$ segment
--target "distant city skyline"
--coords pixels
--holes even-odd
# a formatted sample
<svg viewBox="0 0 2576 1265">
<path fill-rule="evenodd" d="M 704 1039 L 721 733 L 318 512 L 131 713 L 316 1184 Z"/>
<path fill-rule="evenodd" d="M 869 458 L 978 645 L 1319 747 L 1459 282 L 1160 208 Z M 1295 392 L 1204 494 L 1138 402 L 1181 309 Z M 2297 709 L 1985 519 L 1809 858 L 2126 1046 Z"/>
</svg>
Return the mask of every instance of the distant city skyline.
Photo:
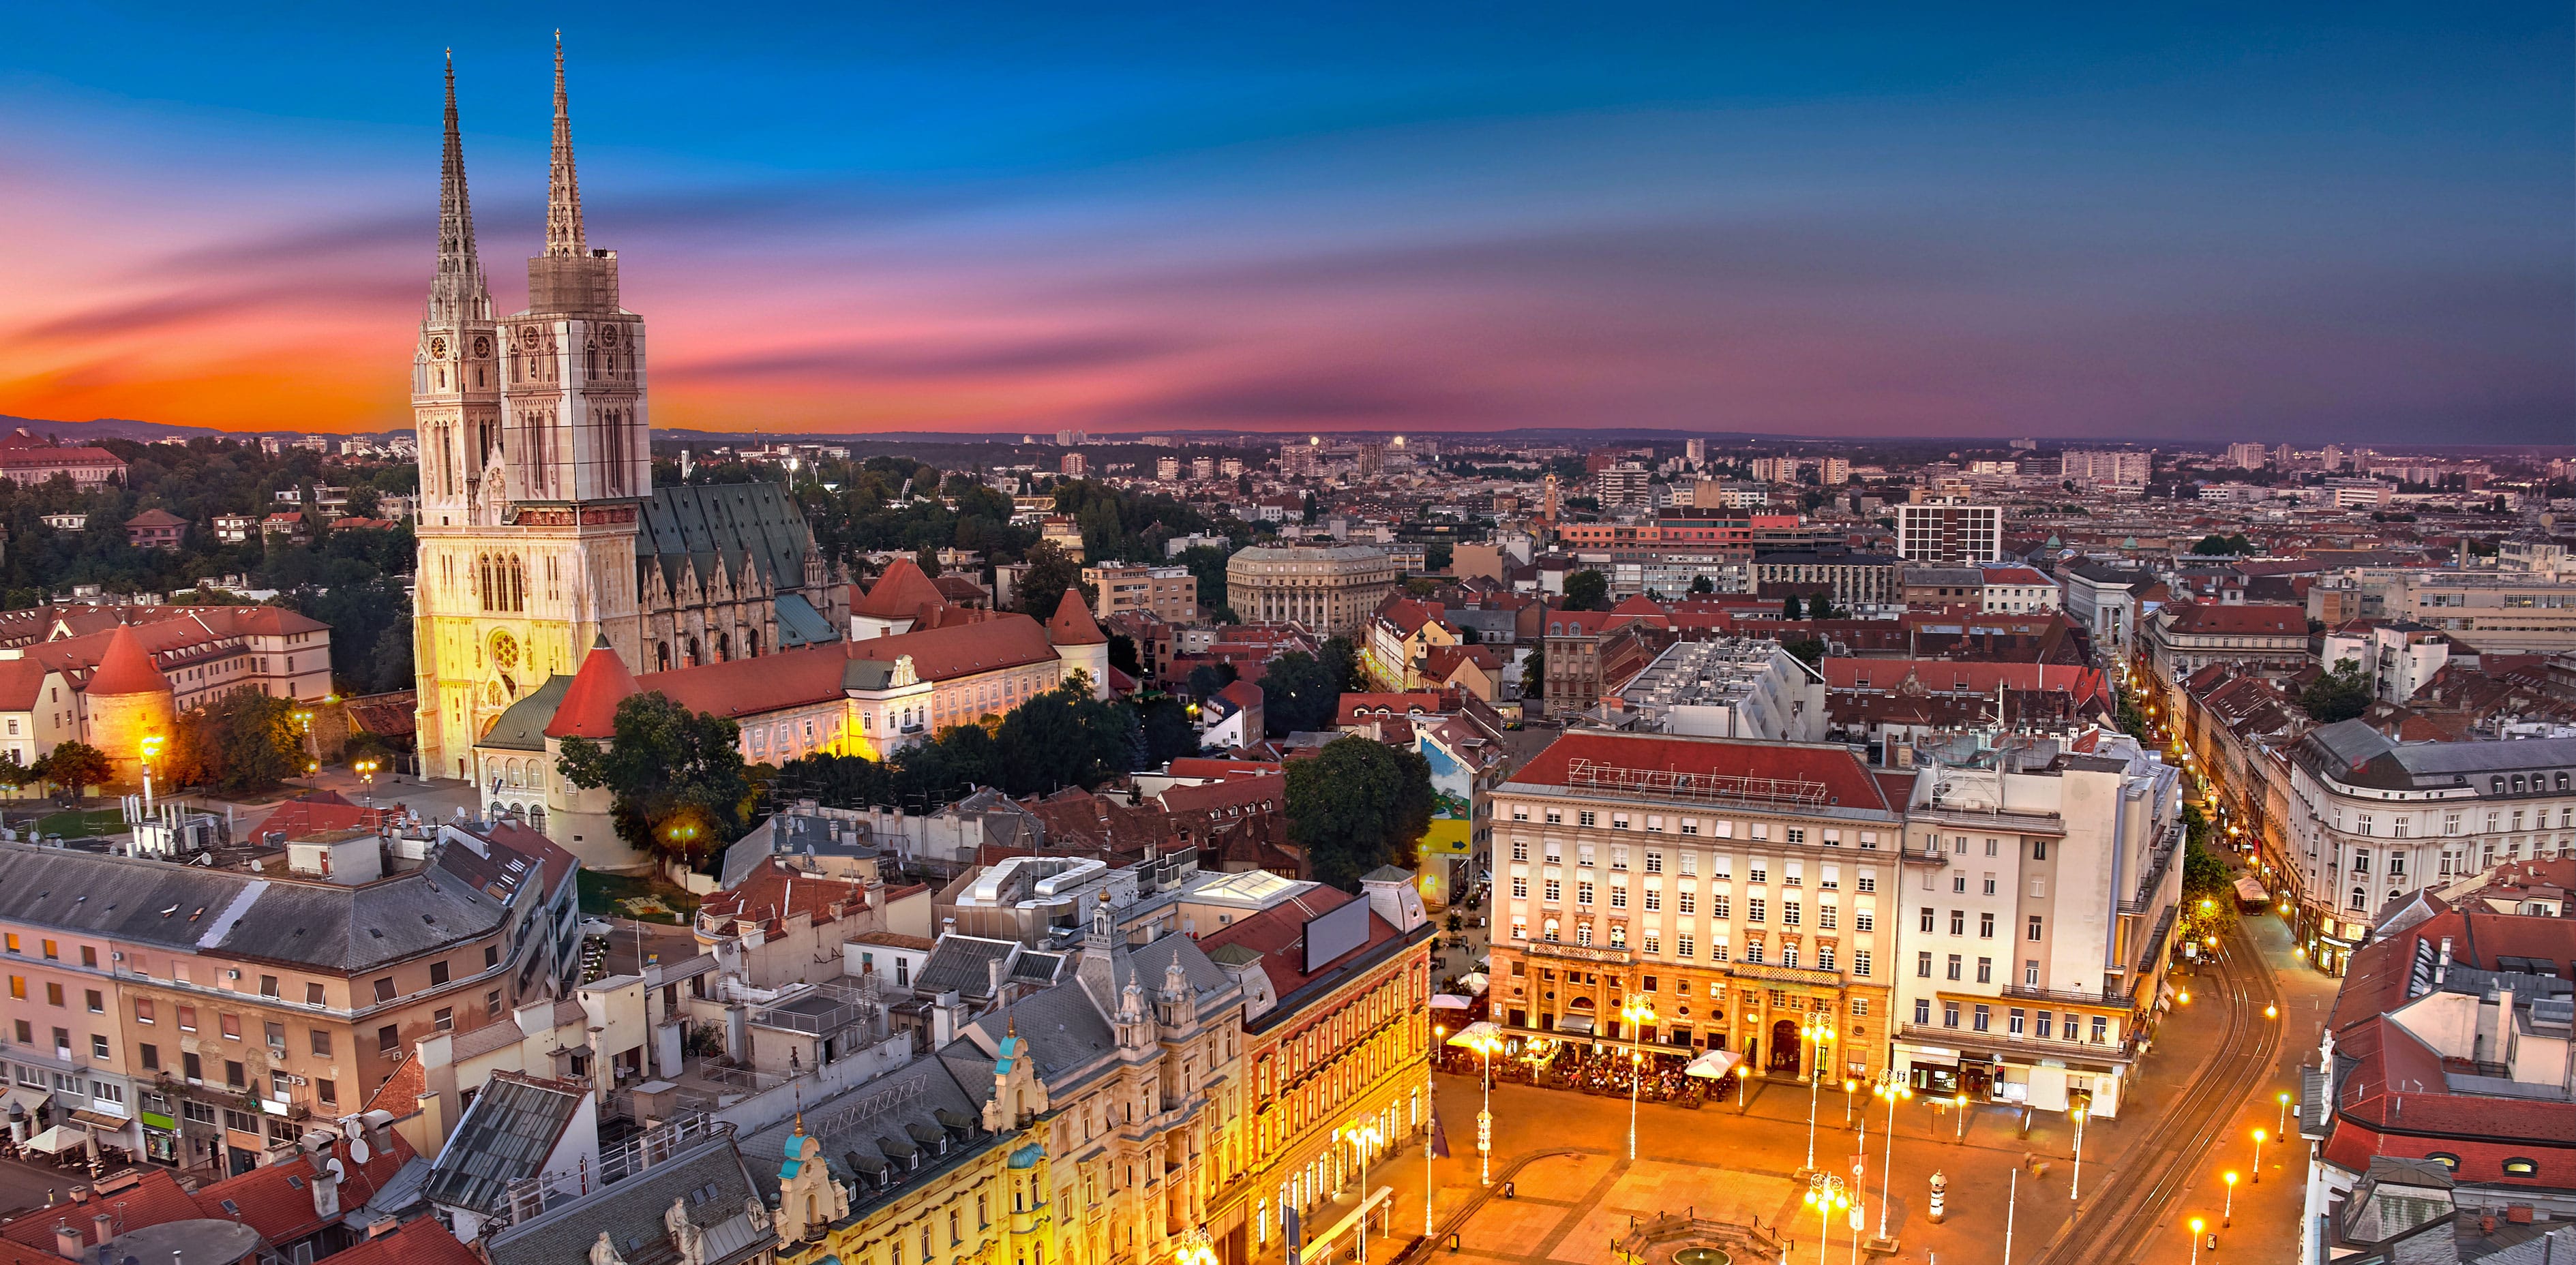
<svg viewBox="0 0 2576 1265">
<path fill-rule="evenodd" d="M 543 204 L 551 26 L 564 26 L 592 244 L 620 251 L 627 304 L 653 322 L 655 426 L 743 432 L 1376 431 L 1459 437 L 1547 426 L 1922 440 L 2038 435 L 2070 441 L 2565 444 L 2576 431 L 2576 163 L 2565 7 L 2168 16 L 2042 10 L 1965 19 L 1894 7 L 1817 20 L 1615 8 L 1080 14 L 1045 7 L 782 14 L 718 29 L 677 7 L 575 5 L 534 18 L 501 9 L 282 17 L 171 6 L 22 13 L 0 67 L 0 414 L 258 430 L 405 429 L 410 351 L 435 245 L 441 50 L 453 45 L 482 252 L 503 311 L 518 307 Z"/>
</svg>

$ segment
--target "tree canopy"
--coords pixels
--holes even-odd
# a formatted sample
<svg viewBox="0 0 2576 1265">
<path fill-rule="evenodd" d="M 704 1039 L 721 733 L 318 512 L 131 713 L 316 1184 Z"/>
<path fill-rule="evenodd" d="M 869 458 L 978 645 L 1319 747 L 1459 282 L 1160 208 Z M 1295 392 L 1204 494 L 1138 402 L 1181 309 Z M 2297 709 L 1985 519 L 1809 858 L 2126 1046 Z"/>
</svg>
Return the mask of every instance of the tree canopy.
<svg viewBox="0 0 2576 1265">
<path fill-rule="evenodd" d="M 1305 849 L 1308 867 L 1316 879 L 1351 891 L 1360 877 L 1385 864 L 1412 869 L 1419 843 L 1429 827 L 1433 805 L 1428 762 L 1418 752 L 1386 745 L 1364 737 L 1349 736 L 1327 743 L 1315 756 L 1288 764 L 1285 803 L 1291 838 Z"/>
<path fill-rule="evenodd" d="M 1601 572 L 1587 568 L 1570 572 L 1564 579 L 1564 609 L 1578 611 L 1609 610 L 1607 579 Z"/>
<path fill-rule="evenodd" d="M 2375 699 L 2374 688 L 2356 660 L 2344 658 L 2338 660 L 2332 671 L 2321 674 L 2303 689 L 2299 698 L 2301 706 L 2313 719 L 2323 724 L 2356 718 L 2364 713 Z"/>
<path fill-rule="evenodd" d="M 632 695 L 620 702 L 614 717 L 612 737 L 604 744 L 583 738 L 564 739 L 558 768 L 573 785 L 587 789 L 606 787 L 613 795 L 611 818 L 620 837 L 639 849 L 694 865 L 741 836 L 753 788 L 739 750 L 739 726 L 732 720 L 697 712 L 656 691 Z"/>
<path fill-rule="evenodd" d="M 1055 614 L 1067 589 L 1079 590 L 1087 602 L 1097 602 L 1096 588 L 1081 580 L 1081 564 L 1062 548 L 1051 541 L 1040 541 L 1029 549 L 1025 559 L 1028 565 L 1014 592 L 1014 604 L 1019 611 L 1043 622 Z"/>
<path fill-rule="evenodd" d="M 2257 550 L 2248 536 L 2241 532 L 2230 535 L 2210 534 L 2194 544 L 2190 552 L 2197 555 L 2216 555 L 2239 556 L 2254 554 Z"/>
<path fill-rule="evenodd" d="M 1151 723 L 1126 701 L 1092 699 L 1086 683 L 1069 683 L 1031 698 L 1002 716 L 947 728 L 927 740 L 901 747 L 886 760 L 827 754 L 809 755 L 781 766 L 776 785 L 782 795 L 809 796 L 834 805 L 936 807 L 977 786 L 996 787 L 1013 796 L 1047 793 L 1071 786 L 1093 787 L 1118 775 L 1166 758 L 1184 741 L 1172 724 L 1173 714 L 1188 731 L 1188 751 L 1196 750 L 1195 730 L 1175 699 L 1148 702 Z"/>
</svg>

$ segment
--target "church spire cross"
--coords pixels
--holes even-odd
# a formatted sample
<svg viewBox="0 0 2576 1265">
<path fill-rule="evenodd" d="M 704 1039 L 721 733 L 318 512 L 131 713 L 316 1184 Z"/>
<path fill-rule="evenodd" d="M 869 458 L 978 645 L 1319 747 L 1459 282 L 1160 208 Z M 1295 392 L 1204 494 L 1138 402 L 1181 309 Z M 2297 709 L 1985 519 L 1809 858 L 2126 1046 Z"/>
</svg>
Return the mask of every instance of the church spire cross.
<svg viewBox="0 0 2576 1265">
<path fill-rule="evenodd" d="M 547 218 L 546 255 L 554 257 L 581 257 L 587 253 L 571 137 L 562 40 L 559 29 L 556 33 L 552 161 Z"/>
</svg>

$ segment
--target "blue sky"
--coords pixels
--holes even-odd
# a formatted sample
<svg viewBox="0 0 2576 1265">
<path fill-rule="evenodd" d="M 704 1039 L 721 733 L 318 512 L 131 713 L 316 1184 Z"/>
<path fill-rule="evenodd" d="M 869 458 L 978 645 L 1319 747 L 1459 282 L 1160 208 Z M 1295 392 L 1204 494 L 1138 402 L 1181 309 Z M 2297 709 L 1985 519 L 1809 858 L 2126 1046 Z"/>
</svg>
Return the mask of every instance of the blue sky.
<svg viewBox="0 0 2576 1265">
<path fill-rule="evenodd" d="M 439 54 L 454 47 L 481 243 L 505 309 L 540 227 L 551 30 L 564 29 L 591 237 L 624 255 L 628 305 L 651 320 L 658 424 L 810 430 L 1233 427 L 1465 430 L 1612 425 L 1813 433 L 2568 442 L 2576 432 L 2576 39 L 2565 5 L 1973 9 L 1667 6 L 941 7 L 417 6 L 402 10 L 67 5 L 18 13 L 0 57 L 0 221 L 21 228 L 0 242 L 0 413 L 361 429 L 403 424 L 403 377 L 434 227 Z"/>
</svg>

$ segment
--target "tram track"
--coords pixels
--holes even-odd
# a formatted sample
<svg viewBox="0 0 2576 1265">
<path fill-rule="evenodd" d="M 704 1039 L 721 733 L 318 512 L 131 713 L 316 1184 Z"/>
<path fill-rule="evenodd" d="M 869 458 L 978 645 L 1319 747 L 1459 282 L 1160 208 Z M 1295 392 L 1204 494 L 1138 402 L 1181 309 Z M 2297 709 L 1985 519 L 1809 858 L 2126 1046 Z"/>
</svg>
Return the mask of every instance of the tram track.
<svg viewBox="0 0 2576 1265">
<path fill-rule="evenodd" d="M 2225 1006 L 2223 1037 L 2217 1053 L 2139 1145 L 2127 1150 L 2131 1160 L 2112 1171 L 2097 1196 L 2070 1218 L 2039 1257 L 2041 1265 L 2094 1265 L 2135 1260 L 2153 1239 L 2152 1231 L 2192 1182 L 2195 1167 L 2224 1136 L 2235 1113 L 2268 1076 L 2281 1039 L 2279 1025 L 2262 1020 L 2261 1008 L 2279 1001 L 2278 988 L 2241 923 L 2233 927 L 2213 974 L 2217 997 L 2203 996 Z"/>
</svg>

